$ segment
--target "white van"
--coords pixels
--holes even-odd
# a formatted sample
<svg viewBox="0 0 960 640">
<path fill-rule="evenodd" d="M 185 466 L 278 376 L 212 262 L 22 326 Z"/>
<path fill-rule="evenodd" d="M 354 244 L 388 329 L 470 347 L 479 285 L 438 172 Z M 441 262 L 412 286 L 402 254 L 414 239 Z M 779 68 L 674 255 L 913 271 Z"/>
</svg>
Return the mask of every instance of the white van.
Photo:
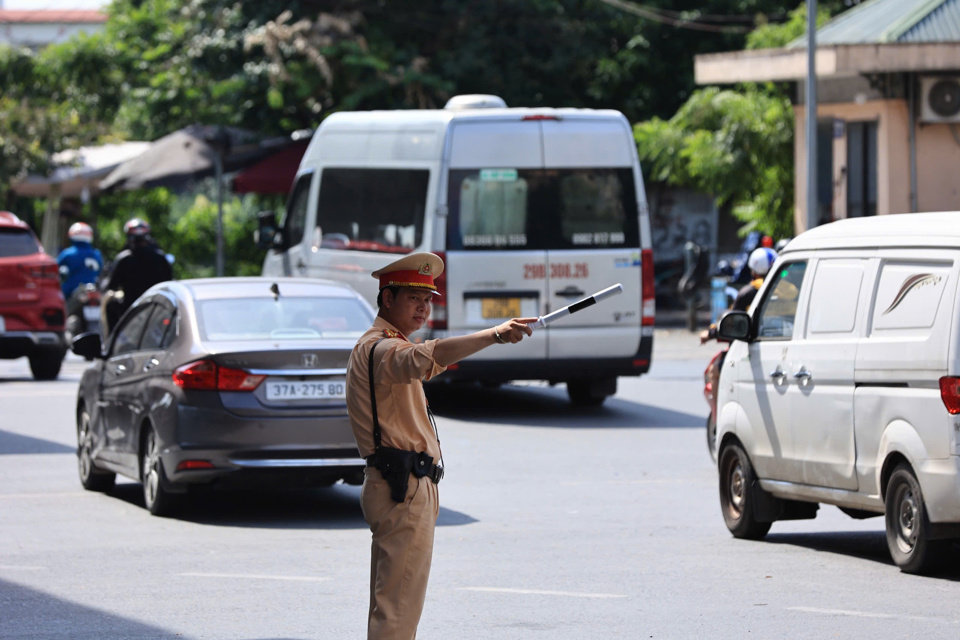
<svg viewBox="0 0 960 640">
<path fill-rule="evenodd" d="M 278 231 L 269 212 L 261 217 L 260 237 L 270 243 L 262 275 L 316 277 L 348 282 L 375 305 L 377 282 L 369 273 L 408 252 L 429 251 L 443 256 L 446 268 L 438 283 L 443 295 L 437 299 L 424 338 L 463 334 L 494 325 L 507 318 L 544 315 L 618 282 L 623 284 L 624 293 L 552 325 L 508 350 L 487 349 L 451 367 L 442 378 L 495 384 L 524 378 L 566 383 L 573 403 L 598 405 L 615 392 L 617 376 L 640 375 L 650 367 L 654 320 L 653 259 L 645 193 L 630 124 L 621 113 L 609 110 L 509 108 L 496 96 L 457 96 L 442 110 L 347 112 L 330 115 L 315 134 L 303 158 L 289 199 L 286 217 Z"/>
<path fill-rule="evenodd" d="M 719 336 L 733 340 L 722 367 L 718 403 L 717 433 L 721 506 L 728 529 L 737 537 L 762 538 L 775 520 L 815 517 L 818 503 L 834 504 L 855 518 L 886 514 L 886 535 L 892 558 L 907 573 L 933 570 L 939 554 L 960 532 L 960 315 L 957 311 L 960 276 L 960 212 L 894 215 L 838 221 L 803 233 L 786 246 L 747 314 L 733 311 L 720 320 Z"/>
</svg>

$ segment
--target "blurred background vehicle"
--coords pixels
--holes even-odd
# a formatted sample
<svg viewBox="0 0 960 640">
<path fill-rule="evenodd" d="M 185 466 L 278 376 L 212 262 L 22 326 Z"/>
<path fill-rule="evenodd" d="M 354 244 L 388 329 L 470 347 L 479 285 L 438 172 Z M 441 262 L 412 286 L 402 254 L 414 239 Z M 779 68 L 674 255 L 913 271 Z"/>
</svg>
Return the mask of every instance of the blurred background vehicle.
<svg viewBox="0 0 960 640">
<path fill-rule="evenodd" d="M 365 461 L 359 457 L 345 407 L 345 367 L 357 338 L 372 324 L 375 313 L 369 304 L 349 285 L 319 280 L 251 277 L 169 281 L 152 287 L 129 308 L 102 348 L 99 334 L 85 334 L 73 342 L 74 353 L 97 360 L 81 377 L 76 411 L 80 481 L 87 490 L 109 491 L 118 473 L 143 483 L 144 505 L 155 515 L 171 514 L 184 492 L 206 488 L 257 486 L 281 489 L 331 485 L 340 480 L 360 485 Z"/>
<path fill-rule="evenodd" d="M 86 283 L 76 287 L 67 299 L 66 303 L 65 342 L 69 345 L 73 338 L 87 332 L 93 332 L 100 333 L 101 329 L 100 308 L 101 294 L 96 284 Z"/>
<path fill-rule="evenodd" d="M 57 262 L 45 252 L 36 236 L 26 223 L 10 212 L 0 211 L 0 359 L 28 357 L 33 378 L 40 380 L 54 379 L 58 376 L 65 351 L 64 332 L 65 313 L 64 300 L 60 285 Z"/>
</svg>

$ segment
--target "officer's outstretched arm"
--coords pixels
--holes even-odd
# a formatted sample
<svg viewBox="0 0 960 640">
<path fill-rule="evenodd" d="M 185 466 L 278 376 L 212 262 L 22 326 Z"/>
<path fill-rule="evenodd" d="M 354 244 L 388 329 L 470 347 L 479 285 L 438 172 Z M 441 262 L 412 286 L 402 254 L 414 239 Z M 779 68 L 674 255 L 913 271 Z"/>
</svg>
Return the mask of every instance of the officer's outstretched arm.
<svg viewBox="0 0 960 640">
<path fill-rule="evenodd" d="M 528 325 L 539 318 L 514 318 L 495 327 L 464 336 L 458 336 L 443 338 L 438 341 L 434 350 L 434 358 L 437 363 L 443 366 L 448 366 L 491 345 L 516 343 L 522 340 L 524 335 L 531 336 L 533 331 Z"/>
</svg>

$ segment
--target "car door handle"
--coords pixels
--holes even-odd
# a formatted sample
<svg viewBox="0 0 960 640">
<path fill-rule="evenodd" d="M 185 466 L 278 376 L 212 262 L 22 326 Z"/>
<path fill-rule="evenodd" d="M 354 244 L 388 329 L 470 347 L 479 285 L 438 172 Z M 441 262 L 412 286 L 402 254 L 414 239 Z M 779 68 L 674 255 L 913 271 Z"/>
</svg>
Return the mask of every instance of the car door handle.
<svg viewBox="0 0 960 640">
<path fill-rule="evenodd" d="M 148 362 L 144 364 L 143 369 L 144 372 L 147 372 L 155 366 L 159 364 L 159 360 L 155 358 L 151 358 Z"/>
<path fill-rule="evenodd" d="M 119 375 L 125 373 L 127 370 L 126 366 L 121 364 L 119 364 L 114 367 L 113 374 Z"/>
<path fill-rule="evenodd" d="M 561 297 L 584 297 L 586 292 L 572 285 L 570 285 L 565 288 L 561 290 L 555 292 L 555 295 Z"/>
<path fill-rule="evenodd" d="M 801 381 L 808 381 L 813 375 L 804 367 L 800 367 L 802 368 L 793 375 L 794 379 Z"/>
<path fill-rule="evenodd" d="M 772 372 L 770 374 L 771 379 L 777 381 L 781 381 L 788 375 L 783 371 L 780 366 L 776 366 L 778 367 Z"/>
</svg>

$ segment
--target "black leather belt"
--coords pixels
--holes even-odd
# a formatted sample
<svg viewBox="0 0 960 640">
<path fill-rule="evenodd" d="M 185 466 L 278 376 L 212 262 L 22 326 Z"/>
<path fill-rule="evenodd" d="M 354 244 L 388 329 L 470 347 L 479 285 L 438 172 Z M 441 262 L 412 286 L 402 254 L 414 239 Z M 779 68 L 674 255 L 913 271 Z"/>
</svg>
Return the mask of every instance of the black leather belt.
<svg viewBox="0 0 960 640">
<path fill-rule="evenodd" d="M 428 468 L 421 460 L 420 464 L 425 465 L 415 471 L 411 471 L 416 477 L 428 477 L 434 484 L 438 484 L 444 475 L 444 467 L 432 463 Z M 377 455 L 373 454 L 365 458 L 367 467 L 377 467 Z"/>
</svg>

